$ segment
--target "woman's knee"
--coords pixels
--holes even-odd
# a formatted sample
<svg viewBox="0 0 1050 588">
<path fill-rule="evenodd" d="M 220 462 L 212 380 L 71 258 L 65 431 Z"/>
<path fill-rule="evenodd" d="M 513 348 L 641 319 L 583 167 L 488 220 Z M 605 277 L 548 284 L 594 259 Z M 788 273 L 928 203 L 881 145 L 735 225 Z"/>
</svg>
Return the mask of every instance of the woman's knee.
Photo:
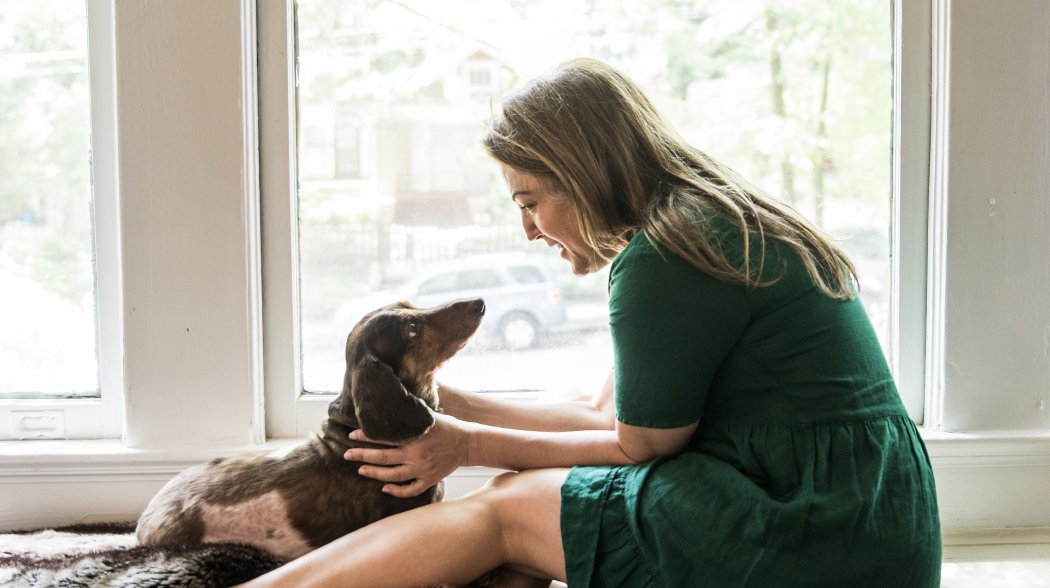
<svg viewBox="0 0 1050 588">
<path fill-rule="evenodd" d="M 560 469 L 544 469 L 540 470 L 529 470 L 518 472 L 506 472 L 493 477 L 477 492 L 478 495 L 497 502 L 509 500 L 518 503 L 535 498 L 546 500 L 553 496 L 560 498 L 560 489 L 568 474 L 568 470 Z"/>
<path fill-rule="evenodd" d="M 502 474 L 495 477 L 471 498 L 483 505 L 498 527 L 507 562 L 554 577 L 561 577 L 564 573 L 564 556 L 561 550 L 560 529 L 561 486 L 569 473 L 567 469 L 544 469 Z"/>
</svg>

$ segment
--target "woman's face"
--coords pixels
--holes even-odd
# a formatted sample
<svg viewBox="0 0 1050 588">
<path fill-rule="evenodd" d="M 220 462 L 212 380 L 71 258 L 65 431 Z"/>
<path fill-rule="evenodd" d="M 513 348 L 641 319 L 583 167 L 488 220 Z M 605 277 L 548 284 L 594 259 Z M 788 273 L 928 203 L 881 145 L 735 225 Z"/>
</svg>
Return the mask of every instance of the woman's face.
<svg viewBox="0 0 1050 588">
<path fill-rule="evenodd" d="M 565 196 L 552 190 L 545 182 L 535 176 L 502 165 L 503 172 L 511 192 L 511 198 L 520 209 L 523 227 L 529 240 L 543 240 L 548 246 L 557 248 L 561 257 L 570 263 L 574 274 L 583 275 L 600 270 L 608 263 L 584 242 L 574 207 Z"/>
</svg>

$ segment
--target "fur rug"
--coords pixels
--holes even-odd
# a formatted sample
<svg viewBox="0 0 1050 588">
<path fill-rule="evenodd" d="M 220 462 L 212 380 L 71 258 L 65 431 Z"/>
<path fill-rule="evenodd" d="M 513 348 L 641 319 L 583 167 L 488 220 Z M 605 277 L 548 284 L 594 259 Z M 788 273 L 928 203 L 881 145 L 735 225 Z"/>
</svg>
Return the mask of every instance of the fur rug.
<svg viewBox="0 0 1050 588">
<path fill-rule="evenodd" d="M 134 523 L 100 525 L 84 525 L 52 529 L 0 533 L 0 586 L 19 588 L 37 588 L 57 586 L 73 588 L 88 587 L 154 587 L 177 588 L 186 587 L 219 588 L 241 583 L 276 568 L 280 563 L 263 551 L 248 546 L 233 544 L 212 544 L 194 547 L 166 546 L 137 546 L 134 536 Z"/>
</svg>

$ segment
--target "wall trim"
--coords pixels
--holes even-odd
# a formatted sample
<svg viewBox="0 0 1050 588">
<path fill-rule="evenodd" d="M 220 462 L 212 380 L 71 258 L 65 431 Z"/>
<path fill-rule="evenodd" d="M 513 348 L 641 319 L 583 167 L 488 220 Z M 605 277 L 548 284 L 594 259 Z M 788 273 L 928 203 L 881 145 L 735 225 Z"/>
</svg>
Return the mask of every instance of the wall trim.
<svg viewBox="0 0 1050 588">
<path fill-rule="evenodd" d="M 0 530 L 76 523 L 134 519 L 157 490 L 172 476 L 189 466 L 222 456 L 246 452 L 278 452 L 300 443 L 301 439 L 276 439 L 261 445 L 232 445 L 224 447 L 189 447 L 155 450 L 125 448 L 118 440 L 78 441 L 31 441 L 0 443 Z M 974 545 L 1050 545 L 1050 502 L 1032 488 L 1050 487 L 1050 433 L 1012 434 L 993 432 L 977 434 L 948 434 L 922 430 L 936 475 L 945 545 L 965 547 L 952 553 L 964 558 Z M 446 480 L 447 497 L 457 497 L 478 488 L 502 470 L 491 468 L 461 468 Z"/>
<path fill-rule="evenodd" d="M 242 109 L 243 183 L 244 210 L 246 229 L 245 255 L 247 276 L 248 314 L 250 368 L 249 381 L 252 405 L 250 438 L 253 443 L 262 443 L 266 440 L 264 396 L 263 311 L 260 164 L 258 77 L 257 9 L 256 0 L 241 0 L 240 9 Z"/>
<path fill-rule="evenodd" d="M 946 355 L 947 245 L 949 190 L 950 67 L 951 53 L 950 37 L 951 17 L 951 0 L 933 0 L 932 7 L 930 133 L 930 158 L 928 220 L 926 328 L 926 371 L 924 425 L 936 431 L 943 427 L 946 383 L 945 362 Z"/>
</svg>

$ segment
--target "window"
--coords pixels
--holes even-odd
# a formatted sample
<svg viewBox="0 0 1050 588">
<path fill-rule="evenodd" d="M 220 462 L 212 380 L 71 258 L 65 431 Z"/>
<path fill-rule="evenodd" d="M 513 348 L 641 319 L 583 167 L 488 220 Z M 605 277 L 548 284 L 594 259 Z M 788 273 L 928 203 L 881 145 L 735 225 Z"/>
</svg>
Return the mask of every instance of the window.
<svg viewBox="0 0 1050 588">
<path fill-rule="evenodd" d="M 91 126 L 87 12 L 85 3 L 52 2 L 52 7 L 21 3 L 0 4 L 0 186 L 0 288 L 4 301 L 0 309 L 0 397 L 23 397 L 31 395 L 98 396 L 99 385 L 96 346 L 96 307 L 92 217 L 90 130 Z"/>
<path fill-rule="evenodd" d="M 497 167 L 482 152 L 478 141 L 499 97 L 566 59 L 587 54 L 612 63 L 641 83 L 672 123 L 689 140 L 799 210 L 839 241 L 859 267 L 861 294 L 888 353 L 892 354 L 890 331 L 892 24 L 889 2 L 834 2 L 803 5 L 749 1 L 694 3 L 656 0 L 568 5 L 559 1 L 444 2 L 440 10 L 415 2 L 349 3 L 332 0 L 301 0 L 297 6 L 299 128 L 303 130 L 298 157 L 301 270 L 302 372 L 310 392 L 334 391 L 339 386 L 348 306 L 386 303 L 412 277 L 473 254 L 527 253 L 539 257 L 552 282 L 535 299 L 554 299 L 566 318 L 557 323 L 520 304 L 490 305 L 482 331 L 503 332 L 512 345 L 468 348 L 447 364 L 445 377 L 467 377 L 482 388 L 550 388 L 567 395 L 594 392 L 612 363 L 605 314 L 607 273 L 578 279 L 540 244 L 526 242 Z M 358 183 L 335 186 L 310 172 L 338 158 L 312 136 L 339 121 L 326 112 L 354 117 L 360 165 Z M 462 295 L 482 286 L 445 274 L 423 283 L 415 294 Z M 517 284 L 544 283 L 539 269 L 502 266 Z M 524 23 L 544 23 L 542 43 Z M 501 238 L 478 239 L 482 230 Z"/>
<path fill-rule="evenodd" d="M 121 319 L 116 194 L 112 8 L 107 2 L 51 0 L 43 4 L 4 3 L 0 8 L 0 187 L 0 322 L 4 327 L 0 339 L 0 439 L 119 437 L 122 408 Z"/>
<path fill-rule="evenodd" d="M 476 87 L 486 89 L 490 87 L 492 83 L 492 76 L 490 71 L 485 69 L 471 69 L 469 72 L 469 83 L 472 87 Z"/>
<path fill-rule="evenodd" d="M 487 289 L 500 287 L 502 283 L 501 279 L 495 271 L 491 270 L 474 270 L 460 274 L 458 282 L 461 288 L 465 290 L 476 289 Z"/>
<path fill-rule="evenodd" d="M 507 269 L 517 283 L 526 284 L 539 283 L 544 281 L 544 277 L 541 271 L 534 266 L 512 266 Z"/>
</svg>

